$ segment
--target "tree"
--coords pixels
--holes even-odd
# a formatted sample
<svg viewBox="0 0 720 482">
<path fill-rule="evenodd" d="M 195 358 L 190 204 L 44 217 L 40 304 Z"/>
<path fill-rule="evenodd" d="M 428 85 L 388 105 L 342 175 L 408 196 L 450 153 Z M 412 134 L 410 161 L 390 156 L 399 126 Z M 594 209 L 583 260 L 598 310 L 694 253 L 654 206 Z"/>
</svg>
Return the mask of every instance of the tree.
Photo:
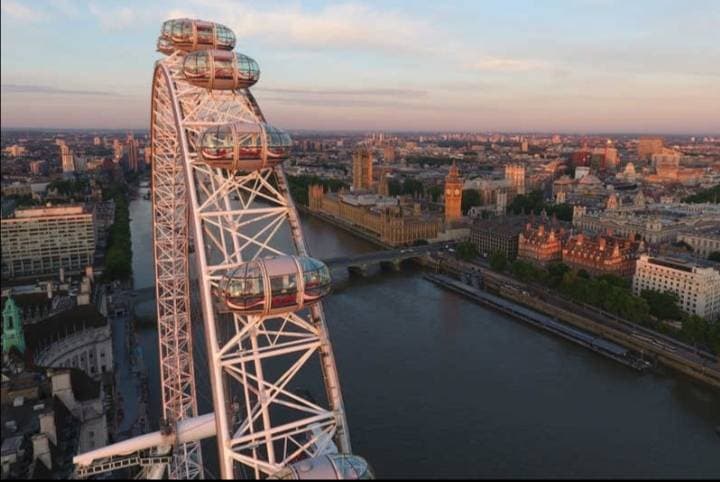
<svg viewBox="0 0 720 482">
<path fill-rule="evenodd" d="M 430 195 L 433 202 L 438 202 L 443 192 L 444 188 L 443 186 L 439 185 L 433 185 L 435 186 L 430 186 L 427 190 L 427 194 L 429 194 Z"/>
<path fill-rule="evenodd" d="M 680 320 L 684 314 L 677 304 L 678 300 L 678 296 L 674 293 L 670 292 L 662 292 L 654 290 L 643 290 L 640 296 L 646 300 L 650 308 L 650 314 L 662 320 L 665 319 Z"/>
<path fill-rule="evenodd" d="M 565 274 L 570 271 L 570 267 L 565 264 L 561 262 L 553 262 L 548 265 L 547 268 L 550 284 L 554 286 L 558 286 L 562 281 Z"/>
<path fill-rule="evenodd" d="M 398 180 L 394 179 L 390 179 L 388 182 L 388 189 L 390 196 L 398 196 L 402 194 L 402 183 Z"/>
<path fill-rule="evenodd" d="M 501 251 L 496 250 L 491 253 L 489 261 L 492 269 L 496 271 L 501 272 L 505 270 L 507 266 L 508 261 L 506 255 Z"/>
<path fill-rule="evenodd" d="M 524 195 L 519 195 L 515 197 L 508 207 L 509 211 L 515 214 L 528 213 L 532 212 L 538 214 L 546 207 L 544 201 L 542 191 L 536 190 Z"/>
<path fill-rule="evenodd" d="M 716 204 L 720 203 L 720 184 L 713 187 L 699 192 L 694 195 L 689 196 L 683 199 L 683 202 L 690 203 L 707 203 L 707 202 Z"/>
<path fill-rule="evenodd" d="M 424 187 L 421 181 L 416 180 L 411 178 L 407 178 L 403 181 L 402 188 L 402 194 L 408 195 L 423 194 L 424 192 Z"/>
<path fill-rule="evenodd" d="M 114 222 L 110 230 L 108 247 L 105 260 L 105 269 L 103 275 L 104 279 L 109 280 L 126 280 L 130 278 L 132 274 L 132 253 L 131 234 L 129 224 L 130 220 L 127 200 L 122 187 L 119 183 L 113 183 L 106 191 L 112 194 L 115 201 L 115 217 Z"/>
<path fill-rule="evenodd" d="M 710 328 L 707 321 L 696 315 L 691 315 L 684 320 L 682 324 L 681 335 L 687 342 L 696 345 L 704 345 L 706 341 L 706 336 L 710 334 Z"/>
<path fill-rule="evenodd" d="M 482 205 L 482 199 L 479 192 L 474 189 L 468 189 L 462 191 L 462 200 L 461 207 L 463 214 L 467 214 L 467 213 L 471 207 L 478 206 Z"/>
<path fill-rule="evenodd" d="M 573 213 L 573 207 L 566 203 L 561 204 L 553 205 L 545 205 L 545 208 L 549 216 L 556 215 L 557 219 L 562 221 L 571 222 Z"/>
<path fill-rule="evenodd" d="M 469 241 L 463 241 L 457 245 L 457 257 L 462 260 L 466 261 L 470 261 L 474 259 L 479 255 L 478 251 L 477 246 L 473 243 Z"/>
<path fill-rule="evenodd" d="M 708 260 L 718 262 L 720 262 L 720 251 L 713 251 L 715 252 L 711 252 L 708 257 Z"/>
<path fill-rule="evenodd" d="M 536 267 L 531 263 L 521 260 L 516 260 L 511 263 L 511 273 L 517 278 L 523 281 L 539 281 L 545 278 L 546 273 Z"/>
<path fill-rule="evenodd" d="M 308 188 L 312 185 L 322 185 L 325 189 L 333 192 L 348 186 L 343 182 L 338 180 L 321 178 L 317 176 L 305 175 L 298 176 L 287 176 L 290 193 L 296 203 L 304 205 L 308 205 Z"/>
</svg>

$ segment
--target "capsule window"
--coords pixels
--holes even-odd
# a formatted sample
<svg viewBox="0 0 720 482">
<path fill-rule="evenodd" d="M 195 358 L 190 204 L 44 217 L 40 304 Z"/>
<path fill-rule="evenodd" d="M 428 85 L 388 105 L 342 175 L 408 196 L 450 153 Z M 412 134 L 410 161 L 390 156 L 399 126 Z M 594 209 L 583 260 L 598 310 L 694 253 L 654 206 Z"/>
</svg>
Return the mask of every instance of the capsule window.
<svg viewBox="0 0 720 482">
<path fill-rule="evenodd" d="M 188 21 L 183 21 L 185 22 L 181 22 L 182 28 L 181 38 L 185 41 L 190 41 L 188 40 L 192 39 L 193 33 L 193 27 L 192 22 Z"/>
<path fill-rule="evenodd" d="M 233 58 L 232 54 L 228 55 L 223 54 L 217 53 L 214 58 L 215 78 L 219 80 L 233 80 Z"/>
<path fill-rule="evenodd" d="M 301 266 L 303 274 L 305 299 L 314 299 L 327 294 L 330 288 L 331 280 L 329 270 L 323 263 L 308 257 L 299 257 L 298 260 Z"/>
<path fill-rule="evenodd" d="M 262 271 L 256 262 L 252 262 L 242 266 L 228 276 L 226 285 L 224 289 L 225 293 L 226 303 L 231 309 L 242 310 L 262 310 L 265 303 L 265 295 L 263 275 Z"/>
<path fill-rule="evenodd" d="M 161 34 L 164 38 L 170 38 L 170 37 L 172 33 L 173 23 L 175 23 L 171 20 L 163 23 Z"/>
<path fill-rule="evenodd" d="M 213 28 L 213 24 L 206 24 L 197 24 L 197 40 L 198 44 L 207 45 L 213 45 L 214 35 Z"/>
<path fill-rule="evenodd" d="M 202 142 L 202 154 L 205 159 L 212 160 L 232 160 L 233 156 L 232 131 L 228 126 L 218 126 L 210 129 L 203 135 Z"/>
<path fill-rule="evenodd" d="M 228 28 L 222 25 L 216 25 L 216 32 L 217 44 L 218 48 L 232 49 L 235 44 L 235 36 L 233 32 Z"/>
<path fill-rule="evenodd" d="M 297 275 L 293 273 L 270 277 L 271 292 L 272 298 L 271 305 L 272 309 L 292 306 L 297 304 Z"/>
<path fill-rule="evenodd" d="M 254 132 L 238 132 L 238 156 L 239 160 L 256 159 L 261 156 L 262 146 L 259 128 Z"/>
<path fill-rule="evenodd" d="M 172 25 L 172 38 L 175 40 L 180 40 L 182 37 L 183 27 L 183 23 L 179 21 L 175 21 Z"/>
<path fill-rule="evenodd" d="M 257 63 L 251 58 L 247 56 L 241 54 L 237 54 L 238 72 L 241 77 L 245 80 L 256 80 L 259 76 L 259 68 Z"/>
</svg>

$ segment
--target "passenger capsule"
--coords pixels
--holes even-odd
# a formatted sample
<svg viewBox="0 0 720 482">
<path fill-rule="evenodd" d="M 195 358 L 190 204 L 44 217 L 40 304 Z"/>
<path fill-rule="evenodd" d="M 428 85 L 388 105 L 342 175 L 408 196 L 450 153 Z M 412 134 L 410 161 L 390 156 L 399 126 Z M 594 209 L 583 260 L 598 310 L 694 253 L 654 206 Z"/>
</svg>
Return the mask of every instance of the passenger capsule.
<svg viewBox="0 0 720 482">
<path fill-rule="evenodd" d="M 218 23 L 189 19 L 173 19 L 164 22 L 158 39 L 157 50 L 163 53 L 170 54 L 177 50 L 188 52 L 203 49 L 209 49 L 232 50 L 235 45 L 235 34 L 228 28 Z"/>
<path fill-rule="evenodd" d="M 185 57 L 183 69 L 186 80 L 194 85 L 210 89 L 227 90 L 250 87 L 258 81 L 260 73 L 258 65 L 252 58 L 236 52 L 223 50 L 201 50 L 190 53 Z"/>
<path fill-rule="evenodd" d="M 326 265 L 320 261 L 309 257 L 284 255 L 272 258 L 258 259 L 243 264 L 226 275 L 220 284 L 220 294 L 229 310 L 241 314 L 266 315 L 298 310 L 317 301 L 330 292 L 331 284 L 330 272 Z"/>
<path fill-rule="evenodd" d="M 235 171 L 251 171 L 273 166 L 288 157 L 292 146 L 292 140 L 288 134 L 281 130 L 266 124 L 240 123 L 241 122 L 209 128 L 202 133 L 199 142 L 199 158 L 212 167 L 228 169 Z"/>
<path fill-rule="evenodd" d="M 302 480 L 306 479 L 323 480 L 371 480 L 375 478 L 372 470 L 368 463 L 361 457 L 353 455 L 335 454 L 329 454 L 314 457 L 297 462 L 286 467 L 275 474 L 269 477 L 269 479 L 280 480 Z"/>
</svg>

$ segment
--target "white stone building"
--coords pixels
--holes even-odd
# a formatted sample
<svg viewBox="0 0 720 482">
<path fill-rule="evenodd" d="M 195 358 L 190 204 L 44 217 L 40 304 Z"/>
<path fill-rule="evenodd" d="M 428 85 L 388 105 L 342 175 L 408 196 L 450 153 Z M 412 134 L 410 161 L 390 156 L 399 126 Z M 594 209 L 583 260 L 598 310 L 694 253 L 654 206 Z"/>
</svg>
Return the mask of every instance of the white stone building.
<svg viewBox="0 0 720 482">
<path fill-rule="evenodd" d="M 678 297 L 678 303 L 681 309 L 688 313 L 695 314 L 709 320 L 716 320 L 720 314 L 720 271 L 710 266 L 705 266 L 673 258 L 664 258 L 641 255 L 636 264 L 636 270 L 633 279 L 633 293 L 639 296 L 643 290 L 654 290 L 662 292 L 674 292 Z"/>
</svg>

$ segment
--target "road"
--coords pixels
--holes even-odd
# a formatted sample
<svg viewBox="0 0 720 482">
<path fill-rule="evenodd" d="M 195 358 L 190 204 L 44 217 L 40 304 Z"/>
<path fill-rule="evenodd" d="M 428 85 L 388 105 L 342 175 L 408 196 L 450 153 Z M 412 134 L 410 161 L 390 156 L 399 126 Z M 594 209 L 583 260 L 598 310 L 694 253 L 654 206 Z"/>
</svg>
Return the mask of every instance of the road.
<svg viewBox="0 0 720 482">
<path fill-rule="evenodd" d="M 112 301 L 109 307 L 109 317 L 112 324 L 113 347 L 115 368 L 116 391 L 118 395 L 118 418 L 116 440 L 121 440 L 146 431 L 147 416 L 146 411 L 146 404 L 142 401 L 147 399 L 143 385 L 142 373 L 138 371 L 138 359 L 132 351 L 135 345 L 130 308 L 132 304 L 131 292 L 117 287 L 112 287 Z"/>
</svg>

